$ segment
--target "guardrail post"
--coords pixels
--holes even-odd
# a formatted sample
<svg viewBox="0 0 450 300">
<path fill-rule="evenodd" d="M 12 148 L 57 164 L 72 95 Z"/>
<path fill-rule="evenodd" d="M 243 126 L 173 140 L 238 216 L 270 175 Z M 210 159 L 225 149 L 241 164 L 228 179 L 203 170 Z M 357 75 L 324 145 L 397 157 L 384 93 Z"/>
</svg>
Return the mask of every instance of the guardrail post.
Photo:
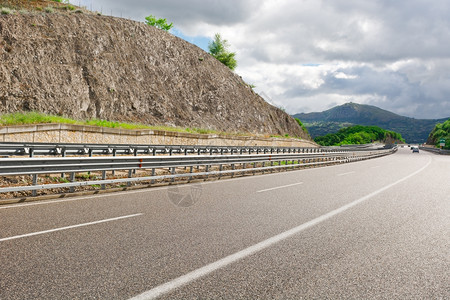
<svg viewBox="0 0 450 300">
<path fill-rule="evenodd" d="M 129 169 L 131 170 L 128 170 L 128 178 L 132 178 L 133 173 L 133 169 Z M 127 183 L 128 188 L 130 185 L 131 187 L 131 183 L 129 180 Z"/>
<path fill-rule="evenodd" d="M 66 150 L 65 147 L 62 151 L 62 157 L 66 157 Z M 61 173 L 61 178 L 65 178 L 65 173 Z"/>
<path fill-rule="evenodd" d="M 106 170 L 103 170 L 102 173 L 102 180 L 106 180 Z M 106 185 L 105 184 L 101 184 L 101 189 L 104 190 L 106 189 Z"/>
<path fill-rule="evenodd" d="M 38 174 L 33 174 L 32 177 L 32 185 L 35 186 L 37 185 L 38 178 Z M 37 194 L 37 190 L 32 190 L 32 195 L 34 198 Z"/>
<path fill-rule="evenodd" d="M 116 158 L 117 151 L 118 150 L 114 148 L 112 153 L 114 158 L 115 156 Z M 116 175 L 115 174 L 115 170 L 112 170 L 112 176 Z"/>
<path fill-rule="evenodd" d="M 175 167 L 172 167 L 171 170 L 171 175 L 175 175 Z M 171 182 L 174 182 L 175 181 L 175 177 L 172 177 L 171 180 Z"/>
<path fill-rule="evenodd" d="M 155 168 L 152 168 L 152 171 L 151 176 L 155 176 L 155 172 L 156 172 Z M 151 182 L 151 184 L 154 184 L 155 183 L 155 179 L 152 179 Z"/>
<path fill-rule="evenodd" d="M 190 166 L 190 168 L 189 173 L 192 174 L 193 174 L 193 166 Z M 192 179 L 192 175 L 190 175 L 188 179 L 188 181 L 191 181 Z"/>
<path fill-rule="evenodd" d="M 133 155 L 136 156 L 138 156 L 138 148 L 136 147 L 133 151 Z M 135 168 L 133 171 L 133 174 L 136 174 L 137 170 Z"/>
<path fill-rule="evenodd" d="M 231 164 L 232 170 L 235 170 L 235 164 Z M 230 173 L 232 174 L 231 177 L 234 177 L 234 172 Z"/>
<path fill-rule="evenodd" d="M 220 172 L 218 177 L 219 177 L 220 180 L 222 174 L 221 173 L 223 169 L 223 167 L 221 163 L 219 166 L 219 172 Z"/>
<path fill-rule="evenodd" d="M 73 173 L 70 173 L 69 181 L 71 182 L 75 182 L 75 172 L 71 172 Z M 69 188 L 69 192 L 73 193 L 75 190 L 75 186 L 74 188 L 73 186 Z"/>
<path fill-rule="evenodd" d="M 89 157 L 92 157 L 93 153 L 93 149 L 91 148 L 89 148 L 88 154 L 89 152 Z M 89 171 L 86 173 L 89 175 L 92 173 Z"/>
</svg>

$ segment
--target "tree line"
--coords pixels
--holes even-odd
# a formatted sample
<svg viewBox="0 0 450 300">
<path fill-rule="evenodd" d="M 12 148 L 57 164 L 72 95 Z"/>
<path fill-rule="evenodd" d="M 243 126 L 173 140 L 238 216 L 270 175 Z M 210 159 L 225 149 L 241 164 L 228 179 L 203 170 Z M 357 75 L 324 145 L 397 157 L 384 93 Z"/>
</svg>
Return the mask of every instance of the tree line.
<svg viewBox="0 0 450 300">
<path fill-rule="evenodd" d="M 450 119 L 442 123 L 438 123 L 430 134 L 430 135 L 428 139 L 428 143 L 433 143 L 436 147 L 440 147 L 440 140 L 443 139 L 445 140 L 445 146 L 442 148 L 450 150 Z"/>
<path fill-rule="evenodd" d="M 387 141 L 392 142 L 405 142 L 400 133 L 392 131 L 385 130 L 377 126 L 365 126 L 358 125 L 340 129 L 337 133 L 332 133 L 314 138 L 314 141 L 320 145 L 325 146 L 353 145 L 372 143 L 376 141 L 385 142 Z"/>
</svg>

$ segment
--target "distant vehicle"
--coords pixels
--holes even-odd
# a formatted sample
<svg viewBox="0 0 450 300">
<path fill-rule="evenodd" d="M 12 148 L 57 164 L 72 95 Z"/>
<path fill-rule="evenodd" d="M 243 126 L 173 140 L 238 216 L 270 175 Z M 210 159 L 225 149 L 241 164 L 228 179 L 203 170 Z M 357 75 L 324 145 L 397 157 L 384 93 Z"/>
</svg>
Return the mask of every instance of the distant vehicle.
<svg viewBox="0 0 450 300">
<path fill-rule="evenodd" d="M 412 153 L 416 152 L 419 153 L 419 148 L 417 147 L 412 147 Z"/>
</svg>

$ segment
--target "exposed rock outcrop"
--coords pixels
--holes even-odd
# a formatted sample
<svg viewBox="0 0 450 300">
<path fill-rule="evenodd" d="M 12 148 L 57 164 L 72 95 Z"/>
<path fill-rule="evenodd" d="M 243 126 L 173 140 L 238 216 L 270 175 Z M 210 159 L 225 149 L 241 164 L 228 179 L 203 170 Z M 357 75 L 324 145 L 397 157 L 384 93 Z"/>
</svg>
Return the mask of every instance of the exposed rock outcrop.
<svg viewBox="0 0 450 300">
<path fill-rule="evenodd" d="M 0 113 L 31 110 L 74 117 L 78 119 L 97 118 L 118 121 L 128 121 L 154 125 L 170 125 L 205 128 L 231 132 L 245 132 L 296 136 L 308 138 L 292 117 L 267 103 L 260 97 L 238 76 L 203 50 L 166 32 L 141 23 L 125 19 L 81 13 L 24 14 L 0 15 Z"/>
</svg>

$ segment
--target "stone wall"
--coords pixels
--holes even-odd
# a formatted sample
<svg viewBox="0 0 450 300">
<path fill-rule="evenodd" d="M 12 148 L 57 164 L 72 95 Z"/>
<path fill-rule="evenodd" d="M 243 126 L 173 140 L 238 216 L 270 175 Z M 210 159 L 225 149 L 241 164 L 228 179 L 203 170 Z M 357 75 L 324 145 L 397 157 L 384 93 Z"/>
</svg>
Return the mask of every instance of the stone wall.
<svg viewBox="0 0 450 300">
<path fill-rule="evenodd" d="M 151 130 L 131 130 L 67 124 L 39 124 L 35 125 L 25 125 L 0 127 L 0 142 L 68 143 L 105 144 L 134 144 L 175 145 L 206 145 L 229 146 L 256 146 L 301 147 L 319 147 L 314 142 L 307 140 L 280 138 L 269 138 L 246 136 L 227 136 L 212 134 L 198 134 Z"/>
</svg>

